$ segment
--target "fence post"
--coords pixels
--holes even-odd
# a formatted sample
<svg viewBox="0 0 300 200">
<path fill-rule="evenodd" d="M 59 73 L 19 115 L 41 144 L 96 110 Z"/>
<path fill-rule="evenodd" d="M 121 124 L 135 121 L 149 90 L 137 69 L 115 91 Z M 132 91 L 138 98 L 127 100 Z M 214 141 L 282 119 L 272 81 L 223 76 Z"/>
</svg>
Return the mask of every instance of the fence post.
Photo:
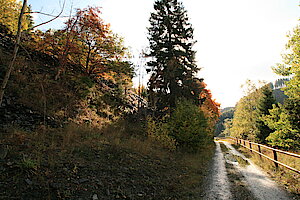
<svg viewBox="0 0 300 200">
<path fill-rule="evenodd" d="M 244 139 L 243 142 L 243 143 L 246 148 L 246 143 Z"/>
<path fill-rule="evenodd" d="M 259 144 L 258 145 L 258 150 L 260 154 L 261 152 L 262 154 L 261 149 L 261 148 Z M 260 158 L 262 156 L 259 154 Z"/>
<path fill-rule="evenodd" d="M 250 141 L 249 142 L 250 152 L 252 152 L 252 145 Z"/>
<path fill-rule="evenodd" d="M 273 154 L 275 162 L 276 161 L 278 161 L 277 154 L 278 153 L 274 150 L 273 149 Z M 274 162 L 276 168 L 278 168 L 278 163 Z"/>
</svg>

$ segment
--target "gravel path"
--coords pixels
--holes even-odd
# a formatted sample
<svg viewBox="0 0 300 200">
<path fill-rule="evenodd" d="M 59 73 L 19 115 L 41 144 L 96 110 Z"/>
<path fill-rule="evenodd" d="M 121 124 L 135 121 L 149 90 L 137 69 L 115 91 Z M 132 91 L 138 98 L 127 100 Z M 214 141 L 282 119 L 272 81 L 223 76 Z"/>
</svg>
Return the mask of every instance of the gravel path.
<svg viewBox="0 0 300 200">
<path fill-rule="evenodd" d="M 278 185 L 268 177 L 268 175 L 261 170 L 248 159 L 232 147 L 230 143 L 216 141 L 216 150 L 210 170 L 210 175 L 206 179 L 205 183 L 206 193 L 202 197 L 207 200 L 231 200 L 235 199 L 252 200 L 285 200 L 294 199 L 286 192 L 277 186 Z"/>
<path fill-rule="evenodd" d="M 243 175 L 245 178 L 248 184 L 249 188 L 257 199 L 264 200 L 268 199 L 277 200 L 286 200 L 291 199 L 286 192 L 279 188 L 275 182 L 269 179 L 267 175 L 242 154 L 234 149 L 229 142 L 223 142 L 230 151 L 233 154 L 241 157 L 245 160 L 246 160 L 251 164 L 244 166 L 246 167 L 241 167 L 240 165 L 236 165 L 238 170 L 240 170 Z"/>
<path fill-rule="evenodd" d="M 218 142 L 216 142 L 216 151 L 213 159 L 213 163 L 211 177 L 209 177 L 208 183 L 207 192 L 204 199 L 216 199 L 225 200 L 232 199 L 232 196 L 230 190 L 230 186 L 227 175 L 225 164 L 225 160 L 222 151 Z"/>
</svg>

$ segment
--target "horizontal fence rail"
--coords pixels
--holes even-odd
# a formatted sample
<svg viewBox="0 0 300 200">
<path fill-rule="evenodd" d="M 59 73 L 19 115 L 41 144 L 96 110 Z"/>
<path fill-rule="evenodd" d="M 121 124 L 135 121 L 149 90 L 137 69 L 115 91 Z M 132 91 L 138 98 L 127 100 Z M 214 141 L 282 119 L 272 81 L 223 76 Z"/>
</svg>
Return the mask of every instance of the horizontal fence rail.
<svg viewBox="0 0 300 200">
<path fill-rule="evenodd" d="M 280 165 L 295 172 L 300 174 L 300 170 L 294 168 L 287 165 L 283 163 L 278 161 L 278 158 L 277 153 L 281 153 L 292 157 L 299 158 L 300 158 L 300 155 L 298 154 L 293 153 L 281 150 L 276 149 L 268 146 L 253 142 L 246 140 L 241 139 L 232 137 L 229 138 L 233 140 L 236 142 L 236 143 L 248 149 L 252 152 L 254 152 L 274 162 L 276 168 L 280 167 L 278 166 Z M 268 156 L 262 153 L 261 148 L 262 147 L 271 150 L 273 153 L 273 158 L 271 158 Z M 255 145 L 258 147 L 258 151 L 253 148 L 254 144 Z M 248 143 L 248 147 L 247 145 Z"/>
</svg>

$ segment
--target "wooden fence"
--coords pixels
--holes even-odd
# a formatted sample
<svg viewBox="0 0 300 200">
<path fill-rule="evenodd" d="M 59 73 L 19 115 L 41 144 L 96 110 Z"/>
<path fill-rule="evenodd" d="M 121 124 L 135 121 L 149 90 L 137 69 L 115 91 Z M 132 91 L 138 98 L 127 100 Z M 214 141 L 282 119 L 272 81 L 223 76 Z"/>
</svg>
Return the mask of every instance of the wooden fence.
<svg viewBox="0 0 300 200">
<path fill-rule="evenodd" d="M 229 137 L 233 140 L 238 144 L 248 149 L 252 152 L 254 152 L 274 162 L 276 168 L 280 167 L 278 166 L 280 165 L 295 172 L 300 174 L 300 171 L 283 163 L 278 161 L 278 155 L 276 154 L 281 153 L 292 157 L 299 158 L 300 158 L 300 155 L 298 154 L 288 152 L 280 150 L 264 145 L 257 143 L 252 142 L 247 140 L 240 139 L 232 137 Z M 271 150 L 273 153 L 273 158 L 270 157 L 262 153 L 261 147 Z M 253 148 L 256 145 L 258 149 L 258 151 Z"/>
</svg>

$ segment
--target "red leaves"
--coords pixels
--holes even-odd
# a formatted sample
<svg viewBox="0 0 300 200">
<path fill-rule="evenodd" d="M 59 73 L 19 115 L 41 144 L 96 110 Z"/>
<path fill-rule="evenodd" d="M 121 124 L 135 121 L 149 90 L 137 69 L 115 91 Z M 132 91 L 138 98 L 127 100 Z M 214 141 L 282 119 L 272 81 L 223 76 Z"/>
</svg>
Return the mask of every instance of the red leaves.
<svg viewBox="0 0 300 200">
<path fill-rule="evenodd" d="M 79 67 L 88 74 L 94 77 L 102 78 L 116 82 L 128 82 L 128 80 L 132 78 L 133 70 L 132 66 L 127 62 L 121 61 L 126 55 L 126 49 L 123 45 L 122 39 L 116 36 L 110 29 L 110 25 L 105 23 L 103 19 L 101 19 L 101 12 L 99 7 L 90 7 L 83 9 L 78 9 L 75 15 L 66 22 L 66 26 L 61 30 L 52 31 L 51 29 L 45 32 L 40 31 L 36 31 L 33 35 L 32 41 L 29 41 L 29 46 L 35 50 L 37 50 L 53 56 L 58 59 L 59 63 L 58 62 L 59 67 L 58 71 L 62 72 L 67 70 L 68 66 Z"/>
<path fill-rule="evenodd" d="M 203 89 L 202 90 L 200 94 L 200 98 L 205 98 L 205 100 L 201 106 L 201 110 L 202 110 L 207 118 L 208 118 L 209 127 L 213 132 L 216 122 L 217 122 L 220 115 L 220 104 L 215 101 L 217 100 L 213 99 L 212 98 L 212 94 L 210 90 L 205 88 L 207 85 L 202 81 L 200 84 Z"/>
</svg>

